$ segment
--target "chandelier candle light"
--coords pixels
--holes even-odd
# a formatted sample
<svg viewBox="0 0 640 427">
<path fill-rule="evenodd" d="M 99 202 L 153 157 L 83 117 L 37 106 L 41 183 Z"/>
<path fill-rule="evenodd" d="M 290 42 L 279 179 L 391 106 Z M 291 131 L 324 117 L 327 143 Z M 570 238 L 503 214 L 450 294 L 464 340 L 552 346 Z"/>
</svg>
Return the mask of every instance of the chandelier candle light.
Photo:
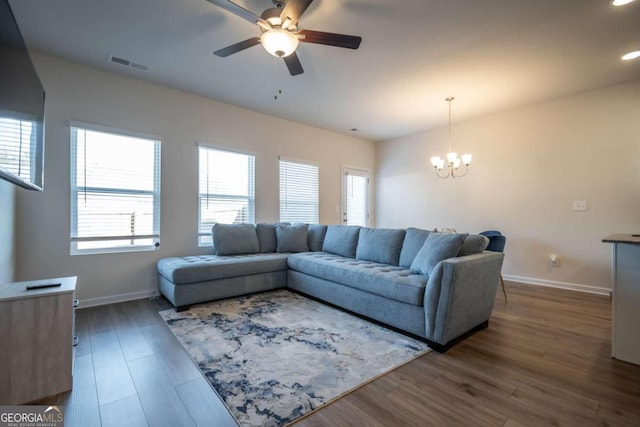
<svg viewBox="0 0 640 427">
<path fill-rule="evenodd" d="M 452 97 L 448 97 L 445 99 L 449 104 L 448 129 L 449 151 L 446 156 L 446 175 L 442 172 L 445 167 L 445 160 L 437 156 L 431 157 L 431 163 L 434 168 L 436 175 L 441 178 L 445 179 L 450 177 L 455 178 L 464 176 L 468 171 L 468 167 L 471 162 L 472 156 L 471 154 L 464 154 L 459 158 L 456 152 L 453 152 L 451 148 L 451 102 L 456 98 Z M 464 172 L 459 173 L 458 170 L 462 162 L 465 167 Z"/>
</svg>

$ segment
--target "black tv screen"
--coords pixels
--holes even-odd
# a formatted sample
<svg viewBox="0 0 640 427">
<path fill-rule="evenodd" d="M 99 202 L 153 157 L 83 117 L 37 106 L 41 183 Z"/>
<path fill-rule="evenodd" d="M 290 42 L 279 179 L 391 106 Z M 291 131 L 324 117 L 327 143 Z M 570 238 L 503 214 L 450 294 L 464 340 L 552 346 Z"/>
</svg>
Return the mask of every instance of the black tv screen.
<svg viewBox="0 0 640 427">
<path fill-rule="evenodd" d="M 32 62 L 8 0 L 0 0 L 0 178 L 1 178 L 28 189 L 43 190 L 44 135 L 44 122 L 45 92 Z"/>
</svg>

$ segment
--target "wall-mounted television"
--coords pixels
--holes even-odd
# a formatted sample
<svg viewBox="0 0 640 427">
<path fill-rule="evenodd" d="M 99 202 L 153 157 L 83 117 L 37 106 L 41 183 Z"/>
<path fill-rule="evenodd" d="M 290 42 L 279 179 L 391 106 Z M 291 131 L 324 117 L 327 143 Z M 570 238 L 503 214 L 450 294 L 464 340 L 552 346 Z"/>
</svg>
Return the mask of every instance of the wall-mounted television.
<svg viewBox="0 0 640 427">
<path fill-rule="evenodd" d="M 44 137 L 44 124 L 45 92 L 32 62 L 8 0 L 0 0 L 0 178 L 11 182 L 25 188 L 35 190 L 43 190 Z"/>
</svg>

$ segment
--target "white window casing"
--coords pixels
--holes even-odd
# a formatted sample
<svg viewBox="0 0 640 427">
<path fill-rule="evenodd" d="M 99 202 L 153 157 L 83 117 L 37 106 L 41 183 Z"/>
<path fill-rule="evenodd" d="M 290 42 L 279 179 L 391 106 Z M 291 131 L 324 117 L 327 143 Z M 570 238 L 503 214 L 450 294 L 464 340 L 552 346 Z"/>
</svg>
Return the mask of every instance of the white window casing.
<svg viewBox="0 0 640 427">
<path fill-rule="evenodd" d="M 160 242 L 160 153 L 161 143 L 159 138 L 82 123 L 70 122 L 71 138 L 71 255 L 152 250 L 156 249 Z"/>
<path fill-rule="evenodd" d="M 212 246 L 212 226 L 217 223 L 231 224 L 236 223 L 255 223 L 255 155 L 243 153 L 200 145 L 198 146 L 199 158 L 198 234 L 198 246 Z"/>
<path fill-rule="evenodd" d="M 0 110 L 0 177 L 8 181 L 28 189 L 43 190 L 43 139 L 40 135 L 43 131 L 42 126 L 36 120 L 25 115 L 13 114 L 4 114 Z"/>
</svg>

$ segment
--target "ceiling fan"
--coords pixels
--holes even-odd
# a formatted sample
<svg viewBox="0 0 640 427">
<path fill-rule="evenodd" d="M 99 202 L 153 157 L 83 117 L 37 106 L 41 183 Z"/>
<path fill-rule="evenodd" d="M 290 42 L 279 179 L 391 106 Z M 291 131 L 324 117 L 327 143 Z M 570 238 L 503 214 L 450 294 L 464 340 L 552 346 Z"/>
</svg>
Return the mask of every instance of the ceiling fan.
<svg viewBox="0 0 640 427">
<path fill-rule="evenodd" d="M 301 16 L 314 0 L 272 0 L 275 7 L 267 9 L 259 16 L 229 0 L 207 0 L 210 2 L 226 10 L 243 19 L 259 26 L 262 34 L 213 52 L 220 57 L 226 57 L 256 45 L 261 44 L 270 54 L 283 59 L 289 71 L 292 76 L 302 74 L 304 71 L 295 50 L 300 42 L 320 44 L 345 48 L 357 49 L 361 43 L 362 37 L 308 30 L 298 30 L 297 23 Z"/>
</svg>

